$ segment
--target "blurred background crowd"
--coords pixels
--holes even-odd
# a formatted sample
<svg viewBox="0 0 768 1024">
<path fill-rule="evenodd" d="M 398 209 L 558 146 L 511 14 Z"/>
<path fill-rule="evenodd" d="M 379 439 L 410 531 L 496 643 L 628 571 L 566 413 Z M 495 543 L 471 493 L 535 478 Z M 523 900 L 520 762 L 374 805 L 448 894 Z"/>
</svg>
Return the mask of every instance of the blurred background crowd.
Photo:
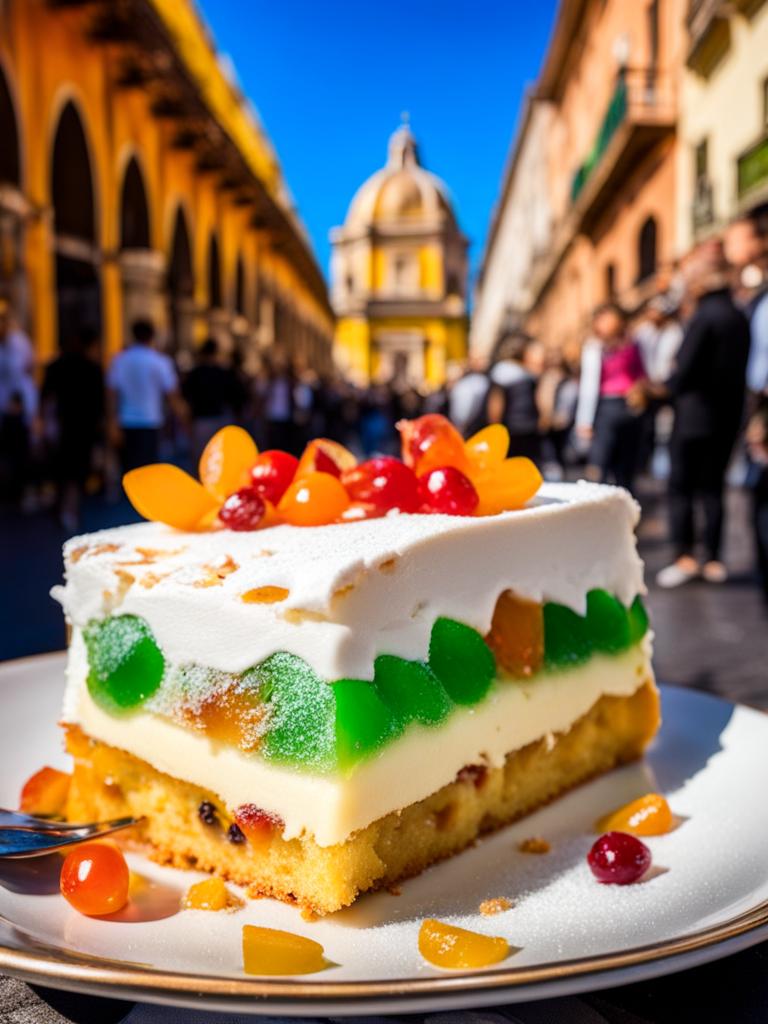
<svg viewBox="0 0 768 1024">
<path fill-rule="evenodd" d="M 668 287 L 631 312 L 613 300 L 596 307 L 581 345 L 565 351 L 517 328 L 501 332 L 487 358 L 451 363 L 442 387 L 416 387 L 397 374 L 367 386 L 357 386 L 338 373 L 321 374 L 300 360 L 265 356 L 251 373 L 212 336 L 200 342 L 193 365 L 183 368 L 157 346 L 156 328 L 149 319 L 136 319 L 123 349 L 102 369 L 99 339 L 88 331 L 71 338 L 64 351 L 36 372 L 33 350 L 7 302 L 0 303 L 0 472 L 3 497 L 26 513 L 55 512 L 67 533 L 78 530 L 83 495 L 100 493 L 119 500 L 121 473 L 158 460 L 194 466 L 208 440 L 222 426 L 234 422 L 248 429 L 261 449 L 280 448 L 298 455 L 311 438 L 324 435 L 345 445 L 360 458 L 399 451 L 396 421 L 432 412 L 446 414 L 466 437 L 490 423 L 504 423 L 511 435 L 510 454 L 529 456 L 552 481 L 582 476 L 636 490 L 643 477 L 665 483 L 674 560 L 656 576 L 659 586 L 673 588 L 701 574 L 707 582 L 722 583 L 728 578 L 722 552 L 725 480 L 751 491 L 756 568 L 768 599 L 768 233 L 760 216 L 735 221 L 720 237 L 710 239 L 673 277 Z"/>
</svg>

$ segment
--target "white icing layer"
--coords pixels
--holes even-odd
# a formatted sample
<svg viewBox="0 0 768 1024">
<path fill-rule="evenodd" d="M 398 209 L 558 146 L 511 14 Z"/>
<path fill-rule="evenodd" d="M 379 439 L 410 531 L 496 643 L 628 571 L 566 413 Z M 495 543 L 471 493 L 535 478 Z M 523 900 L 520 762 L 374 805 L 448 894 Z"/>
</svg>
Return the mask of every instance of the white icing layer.
<svg viewBox="0 0 768 1024">
<path fill-rule="evenodd" d="M 628 605 L 643 589 L 642 570 L 633 535 L 639 509 L 625 490 L 583 483 L 545 485 L 528 508 L 495 516 L 471 518 L 431 515 L 391 516 L 376 520 L 312 528 L 281 526 L 251 533 L 217 532 L 190 535 L 150 522 L 71 539 L 65 547 L 66 585 L 53 590 L 72 624 L 79 626 L 117 610 L 145 617 L 169 662 L 193 662 L 223 671 L 240 672 L 280 650 L 303 657 L 324 678 L 371 677 L 374 656 L 384 652 L 412 659 L 426 657 L 431 626 L 439 615 L 456 618 L 487 634 L 498 595 L 508 587 L 530 600 L 560 602 L 583 614 L 588 590 L 603 587 Z M 286 600 L 271 605 L 243 603 L 242 593 L 265 586 L 286 588 Z"/>
<path fill-rule="evenodd" d="M 91 737 L 133 754 L 170 775 L 212 791 L 230 810 L 249 802 L 284 819 L 286 839 L 308 834 L 321 846 L 335 845 L 380 817 L 419 801 L 453 780 L 460 769 L 469 764 L 501 765 L 507 754 L 549 734 L 565 731 L 603 695 L 630 696 L 650 677 L 650 639 L 618 656 L 595 655 L 587 664 L 567 671 L 540 675 L 533 681 L 502 680 L 485 700 L 475 707 L 459 709 L 437 728 L 414 727 L 370 760 L 360 764 L 350 778 L 311 775 L 273 766 L 253 755 L 247 755 L 142 710 L 125 717 L 112 717 L 93 703 L 86 686 L 87 663 L 82 635 L 76 629 L 70 651 L 63 719 L 81 726 Z"/>
</svg>

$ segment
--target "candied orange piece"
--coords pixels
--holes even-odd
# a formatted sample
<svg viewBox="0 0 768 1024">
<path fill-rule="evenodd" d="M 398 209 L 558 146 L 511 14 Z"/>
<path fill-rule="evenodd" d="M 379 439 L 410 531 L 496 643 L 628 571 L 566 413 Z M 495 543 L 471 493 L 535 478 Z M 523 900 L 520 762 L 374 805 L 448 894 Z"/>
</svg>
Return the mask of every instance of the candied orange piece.
<svg viewBox="0 0 768 1024">
<path fill-rule="evenodd" d="M 244 925 L 243 930 L 243 956 L 245 973 L 253 975 L 295 975 L 313 973 L 324 969 L 327 965 L 323 946 L 315 941 L 290 932 L 252 925 Z"/>
<path fill-rule="evenodd" d="M 537 492 L 543 481 L 540 471 L 530 459 L 523 457 L 514 457 L 474 475 L 472 479 L 480 499 L 475 515 L 489 515 L 522 507 Z"/>
<path fill-rule="evenodd" d="M 348 470 L 357 465 L 357 459 L 348 449 L 339 443 L 326 438 L 316 438 L 308 443 L 299 461 L 294 478 L 296 480 L 315 472 L 324 472 L 336 477 L 340 476 L 343 471 Z"/>
<path fill-rule="evenodd" d="M 439 414 L 427 414 L 412 420 L 401 420 L 395 425 L 400 433 L 402 459 L 419 477 L 434 469 L 451 466 L 465 473 L 470 469 L 462 436 L 446 417 Z"/>
<path fill-rule="evenodd" d="M 71 775 L 46 765 L 28 779 L 21 790 L 19 808 L 25 813 L 35 815 L 53 815 L 57 816 L 63 814 L 70 787 Z"/>
<path fill-rule="evenodd" d="M 541 603 L 523 599 L 508 589 L 499 596 L 495 607 L 490 630 L 485 639 L 495 656 L 498 664 L 509 674 L 516 677 L 530 677 L 541 668 L 544 657 L 544 633 L 543 608 Z"/>
<path fill-rule="evenodd" d="M 226 909 L 228 902 L 228 891 L 222 879 L 215 875 L 192 885 L 184 897 L 183 904 L 186 909 L 213 911 L 220 911 Z"/>
<path fill-rule="evenodd" d="M 146 519 L 163 523 L 181 530 L 195 530 L 203 519 L 219 505 L 217 499 L 187 473 L 175 466 L 161 463 L 145 466 L 129 471 L 123 478 L 123 485 L 129 499 L 136 510 Z"/>
<path fill-rule="evenodd" d="M 285 823 L 279 816 L 260 808 L 253 804 L 244 804 L 237 808 L 234 814 L 235 822 L 249 841 L 256 843 L 271 839 L 275 833 L 282 833 Z"/>
<path fill-rule="evenodd" d="M 509 956 L 510 946 L 505 938 L 489 936 L 441 922 L 435 919 L 426 919 L 422 924 L 419 933 L 418 944 L 420 953 L 427 961 L 436 966 L 447 969 L 474 969 L 497 963 Z"/>
<path fill-rule="evenodd" d="M 241 599 L 244 603 L 261 604 L 272 604 L 284 601 L 289 595 L 289 590 L 285 588 L 277 586 L 263 586 L 246 591 L 241 595 Z"/>
<path fill-rule="evenodd" d="M 198 471 L 200 480 L 205 488 L 222 501 L 239 489 L 250 484 L 250 470 L 258 457 L 258 449 L 251 437 L 242 427 L 230 425 L 221 429 L 210 439 L 201 456 Z"/>
<path fill-rule="evenodd" d="M 471 472 L 480 472 L 503 462 L 507 455 L 510 441 L 508 429 L 502 424 L 491 424 L 476 433 L 465 442 L 464 446 L 466 454 L 470 464 Z"/>
<path fill-rule="evenodd" d="M 221 691 L 213 692 L 193 708 L 184 707 L 181 713 L 184 720 L 207 735 L 211 739 L 236 747 L 246 752 L 252 751 L 259 746 L 263 729 L 264 705 L 255 689 L 232 687 Z"/>
<path fill-rule="evenodd" d="M 288 488 L 278 506 L 278 511 L 286 523 L 296 526 L 309 526 L 324 525 L 336 521 L 349 507 L 350 502 L 344 487 L 336 477 L 324 472 L 313 472 L 305 477 L 295 480 Z"/>
<path fill-rule="evenodd" d="M 649 793 L 617 809 L 601 818 L 595 825 L 595 830 L 600 833 L 615 831 L 625 832 L 637 836 L 652 836 L 666 834 L 672 827 L 674 820 L 669 804 L 663 795 L 656 793 Z"/>
</svg>

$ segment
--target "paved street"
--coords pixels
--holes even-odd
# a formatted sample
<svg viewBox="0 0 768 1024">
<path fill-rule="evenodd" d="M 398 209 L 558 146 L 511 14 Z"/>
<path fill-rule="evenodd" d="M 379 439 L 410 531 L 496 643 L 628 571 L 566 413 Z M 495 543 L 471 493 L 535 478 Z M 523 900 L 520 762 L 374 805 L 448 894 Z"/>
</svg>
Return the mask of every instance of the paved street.
<svg viewBox="0 0 768 1024">
<path fill-rule="evenodd" d="M 659 678 L 669 683 L 692 686 L 768 708 L 768 617 L 754 582 L 747 502 L 742 492 L 731 492 L 726 557 L 734 573 L 730 582 L 720 587 L 697 583 L 673 592 L 661 592 L 652 585 L 653 575 L 669 558 L 663 507 L 658 495 L 648 491 L 643 498 L 645 510 L 640 536 L 651 588 L 649 602 L 656 633 L 656 665 Z M 0 538 L 3 572 L 0 581 L 0 606 L 3 610 L 3 627 L 0 633 L 0 659 L 5 659 L 58 649 L 64 646 L 64 630 L 59 607 L 48 595 L 49 587 L 60 580 L 60 549 L 65 536 L 53 517 L 44 513 L 24 517 L 4 511 L 0 515 Z M 92 499 L 86 507 L 84 531 L 135 520 L 136 516 L 126 503 L 108 504 L 102 499 Z"/>
</svg>

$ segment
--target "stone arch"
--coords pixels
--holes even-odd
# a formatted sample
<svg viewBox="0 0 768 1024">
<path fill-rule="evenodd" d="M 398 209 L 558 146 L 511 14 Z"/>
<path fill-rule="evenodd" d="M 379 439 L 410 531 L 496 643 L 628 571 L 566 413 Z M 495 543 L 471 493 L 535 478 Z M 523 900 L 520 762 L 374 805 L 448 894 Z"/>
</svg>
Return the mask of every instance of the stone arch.
<svg viewBox="0 0 768 1024">
<path fill-rule="evenodd" d="M 239 253 L 236 261 L 235 278 L 235 300 L 234 304 L 235 312 L 238 316 L 247 317 L 246 281 L 245 278 L 245 266 L 242 253 Z"/>
<path fill-rule="evenodd" d="M 216 232 L 212 231 L 209 238 L 207 257 L 207 293 L 209 309 L 219 309 L 223 307 L 220 250 Z"/>
<path fill-rule="evenodd" d="M 0 149 L 0 185 L 7 184 L 20 187 L 21 183 L 21 151 L 19 125 L 9 81 L 0 63 L 0 138 L 2 142 Z"/>
<path fill-rule="evenodd" d="M 66 348 L 83 335 L 100 335 L 102 319 L 99 270 L 97 263 L 97 225 L 95 186 L 92 164 L 84 123 L 73 101 L 68 99 L 59 113 L 51 149 L 50 164 L 51 199 L 53 208 L 55 276 L 56 282 L 58 342 L 60 348 Z"/>
<path fill-rule="evenodd" d="M 143 175 L 136 157 L 134 154 L 128 162 L 123 175 L 120 202 L 120 249 L 149 249 L 151 234 L 148 199 Z"/>
<path fill-rule="evenodd" d="M 637 278 L 638 284 L 650 278 L 656 273 L 658 264 L 658 227 L 657 220 L 653 215 L 649 215 L 643 222 L 638 233 L 637 244 Z"/>
<path fill-rule="evenodd" d="M 174 214 L 168 262 L 167 287 L 169 302 L 170 346 L 173 351 L 191 348 L 192 344 L 194 309 L 194 276 L 192 254 L 192 243 L 187 214 L 180 202 Z"/>
</svg>

